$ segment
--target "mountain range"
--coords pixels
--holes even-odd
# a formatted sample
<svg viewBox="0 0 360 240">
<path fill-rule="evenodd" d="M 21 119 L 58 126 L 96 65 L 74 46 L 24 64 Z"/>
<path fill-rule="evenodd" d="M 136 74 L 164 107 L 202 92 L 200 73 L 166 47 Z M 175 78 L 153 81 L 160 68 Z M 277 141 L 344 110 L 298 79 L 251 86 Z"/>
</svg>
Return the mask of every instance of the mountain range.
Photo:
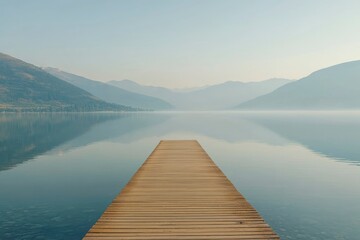
<svg viewBox="0 0 360 240">
<path fill-rule="evenodd" d="M 155 97 L 148 96 L 116 87 L 99 81 L 95 81 L 84 77 L 69 73 L 60 70 L 55 68 L 43 68 L 45 71 L 53 75 L 58 78 L 74 85 L 107 102 L 117 104 L 125 105 L 137 108 L 152 110 L 162 110 L 171 109 L 173 106 L 165 101 Z"/>
<path fill-rule="evenodd" d="M 233 109 L 242 110 L 327 110 L 360 109 L 360 61 L 354 61 L 336 65 L 313 72 L 308 76 L 296 81 L 278 78 L 270 79 L 258 82 L 248 82 L 230 81 L 219 84 L 190 89 L 172 89 L 161 87 L 142 85 L 130 80 L 112 81 L 107 83 L 93 80 L 53 68 L 40 68 L 5 54 L 0 53 L 0 111 L 114 111 L 153 110 L 229 110 Z"/>
<path fill-rule="evenodd" d="M 351 61 L 326 68 L 313 72 L 308 76 L 294 82 L 285 85 L 268 94 L 256 98 L 241 104 L 237 107 L 240 109 L 259 110 L 329 110 L 352 109 L 360 109 L 360 61 Z"/>
<path fill-rule="evenodd" d="M 112 104 L 101 100 L 86 91 L 71 84 L 61 80 L 35 66 L 5 54 L 0 53 L 0 111 L 11 111 L 15 110 L 20 111 L 26 110 L 27 111 L 100 111 L 107 110 L 124 111 L 133 110 L 132 108 L 121 105 Z"/>
<path fill-rule="evenodd" d="M 231 109 L 238 105 L 238 104 L 257 97 L 270 92 L 287 83 L 291 82 L 292 80 L 276 78 L 258 82 L 247 82 L 245 83 L 237 81 L 231 81 L 198 89 L 182 91 L 180 90 L 175 90 L 162 87 L 147 86 L 141 85 L 133 81 L 128 80 L 116 81 L 110 81 L 108 83 L 117 87 L 141 94 L 161 98 L 173 105 L 178 110 L 222 110 Z"/>
</svg>

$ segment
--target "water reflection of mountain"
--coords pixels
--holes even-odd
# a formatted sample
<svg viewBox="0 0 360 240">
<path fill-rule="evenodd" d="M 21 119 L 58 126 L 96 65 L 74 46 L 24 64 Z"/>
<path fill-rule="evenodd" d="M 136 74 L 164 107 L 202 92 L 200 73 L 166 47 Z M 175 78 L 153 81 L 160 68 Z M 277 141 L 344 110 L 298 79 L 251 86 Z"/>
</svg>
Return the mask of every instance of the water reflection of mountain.
<svg viewBox="0 0 360 240">
<path fill-rule="evenodd" d="M 260 117 L 251 117 L 252 121 L 257 123 L 292 141 L 297 142 L 317 153 L 343 161 L 351 162 L 357 165 L 360 165 L 360 115 L 355 113 L 324 113 L 320 114 L 273 114 L 263 115 Z"/>
<path fill-rule="evenodd" d="M 62 145 L 59 150 L 65 150 L 83 146 L 96 142 L 105 140 L 117 142 L 122 142 L 129 143 L 129 142 L 144 138 L 148 136 L 147 132 L 152 132 L 151 136 L 155 135 L 158 133 L 157 131 L 160 125 L 170 118 L 168 116 L 163 114 L 141 113 L 129 113 L 127 114 L 123 114 L 123 117 L 114 119 L 103 124 L 98 124 L 88 131 L 79 137 L 72 140 L 67 143 Z M 154 131 L 152 130 L 157 129 Z"/>
<path fill-rule="evenodd" d="M 33 158 L 39 155 L 54 149 L 64 151 L 83 146 L 103 140 L 119 138 L 128 141 L 135 138 L 142 138 L 143 131 L 164 121 L 169 117 L 161 114 L 133 114 L 129 113 L 119 114 L 105 114 L 101 113 L 97 114 L 76 113 L 66 114 L 57 113 L 53 114 L 47 113 L 37 114 L 6 114 L 0 115 L 0 171 L 8 169 Z"/>
<path fill-rule="evenodd" d="M 182 136 L 192 138 L 200 135 L 229 142 L 243 142 L 250 141 L 261 142 L 272 145 L 280 145 L 289 144 L 289 140 L 299 143 L 314 151 L 333 158 L 354 162 L 360 165 L 360 144 L 358 140 L 360 136 L 360 115 L 332 114 L 221 114 L 217 113 L 211 114 L 156 114 L 149 113 L 127 114 L 6 114 L 0 115 L 0 171 L 14 166 L 53 149 L 64 151 L 96 142 L 106 140 L 127 143 L 149 137 L 156 137 L 163 138 L 170 135 L 176 137 L 178 132 Z"/>
<path fill-rule="evenodd" d="M 152 113 L 148 114 L 139 114 L 126 119 L 119 119 L 96 126 L 90 131 L 81 137 L 78 141 L 86 141 L 87 136 L 95 136 L 98 138 L 100 133 L 115 142 L 122 142 L 127 143 L 141 139 L 154 137 L 165 138 L 169 135 L 176 138 L 179 133 L 181 137 L 193 138 L 200 135 L 232 143 L 248 141 L 261 142 L 273 145 L 281 145 L 288 144 L 288 140 L 281 137 L 277 134 L 265 127 L 260 126 L 257 124 L 236 114 L 210 113 Z M 132 129 L 131 133 L 128 129 Z"/>
<path fill-rule="evenodd" d="M 171 117 L 172 122 L 168 125 L 172 126 L 163 126 L 169 129 L 173 126 L 177 126 L 173 130 L 198 133 L 204 136 L 232 143 L 241 142 L 249 142 L 249 141 L 266 143 L 273 145 L 281 145 L 288 144 L 288 141 L 267 128 L 259 125 L 246 118 L 242 115 L 237 113 L 226 113 L 218 112 L 220 113 L 213 112 L 215 113 L 185 114 Z"/>
<path fill-rule="evenodd" d="M 184 132 L 191 137 L 195 134 L 199 134 L 204 136 L 229 142 L 243 142 L 252 141 L 264 143 L 272 145 L 284 145 L 288 144 L 292 141 L 300 144 L 313 151 L 332 158 L 353 163 L 360 165 L 360 140 L 360 114 L 352 113 L 265 113 L 251 113 L 247 114 L 229 113 L 225 114 L 217 113 L 212 114 L 169 114 L 167 119 L 159 124 L 152 124 L 152 127 L 144 127 L 139 131 L 134 131 L 128 135 L 119 136 L 118 141 L 129 141 L 146 137 L 157 136 L 164 136 L 176 132 Z M 159 117 L 152 116 L 155 123 Z M 148 115 L 146 118 L 151 119 Z"/>
<path fill-rule="evenodd" d="M 47 114 L 6 114 L 0 115 L 0 171 L 11 168 L 18 164 L 22 163 L 54 148 L 59 145 L 64 143 L 81 135 L 88 131 L 94 125 L 119 117 L 119 115 L 103 114 L 62 114 L 58 113 L 54 114 Z"/>
</svg>

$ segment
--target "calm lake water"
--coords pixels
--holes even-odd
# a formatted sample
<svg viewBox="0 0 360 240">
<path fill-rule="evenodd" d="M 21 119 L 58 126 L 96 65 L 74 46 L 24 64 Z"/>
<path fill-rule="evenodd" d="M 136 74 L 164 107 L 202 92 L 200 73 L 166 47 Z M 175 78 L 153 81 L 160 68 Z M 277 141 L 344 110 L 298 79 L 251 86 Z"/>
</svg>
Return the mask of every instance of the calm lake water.
<svg viewBox="0 0 360 240">
<path fill-rule="evenodd" d="M 360 239 L 360 112 L 330 113 L 235 113 L 161 113 L 105 114 L 0 114 L 0 239 L 81 239 L 127 182 L 161 139 L 197 139 L 226 175 L 283 239 Z"/>
</svg>

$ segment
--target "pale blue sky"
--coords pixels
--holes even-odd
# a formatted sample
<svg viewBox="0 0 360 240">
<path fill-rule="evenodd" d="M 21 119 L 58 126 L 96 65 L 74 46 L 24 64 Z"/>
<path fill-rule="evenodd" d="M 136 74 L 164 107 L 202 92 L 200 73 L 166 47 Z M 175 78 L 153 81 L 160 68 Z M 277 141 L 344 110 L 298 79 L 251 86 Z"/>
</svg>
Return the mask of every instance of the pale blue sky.
<svg viewBox="0 0 360 240">
<path fill-rule="evenodd" d="M 343 62 L 360 59 L 360 1 L 303 0 L 299 1 L 283 0 L 215 0 L 131 0 L 127 1 L 113 0 L 0 0 L 0 51 L 14 56 L 39 66 L 50 66 L 101 81 L 131 79 L 144 84 L 174 87 L 191 87 L 222 82 L 230 80 L 247 81 L 257 81 L 274 77 L 299 78 L 321 68 Z"/>
</svg>

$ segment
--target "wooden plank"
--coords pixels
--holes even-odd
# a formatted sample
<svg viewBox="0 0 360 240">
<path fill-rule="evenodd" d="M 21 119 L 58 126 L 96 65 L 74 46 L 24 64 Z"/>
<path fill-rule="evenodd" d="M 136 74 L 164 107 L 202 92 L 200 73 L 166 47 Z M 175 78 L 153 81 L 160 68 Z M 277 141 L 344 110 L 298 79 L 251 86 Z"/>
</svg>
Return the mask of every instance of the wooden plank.
<svg viewBox="0 0 360 240">
<path fill-rule="evenodd" d="M 193 140 L 162 140 L 121 192 L 113 201 L 83 239 L 88 240 L 96 240 L 143 239 L 147 240 L 162 239 L 257 239 L 280 239 L 257 212 L 237 190 L 210 158 L 197 141 Z"/>
</svg>

